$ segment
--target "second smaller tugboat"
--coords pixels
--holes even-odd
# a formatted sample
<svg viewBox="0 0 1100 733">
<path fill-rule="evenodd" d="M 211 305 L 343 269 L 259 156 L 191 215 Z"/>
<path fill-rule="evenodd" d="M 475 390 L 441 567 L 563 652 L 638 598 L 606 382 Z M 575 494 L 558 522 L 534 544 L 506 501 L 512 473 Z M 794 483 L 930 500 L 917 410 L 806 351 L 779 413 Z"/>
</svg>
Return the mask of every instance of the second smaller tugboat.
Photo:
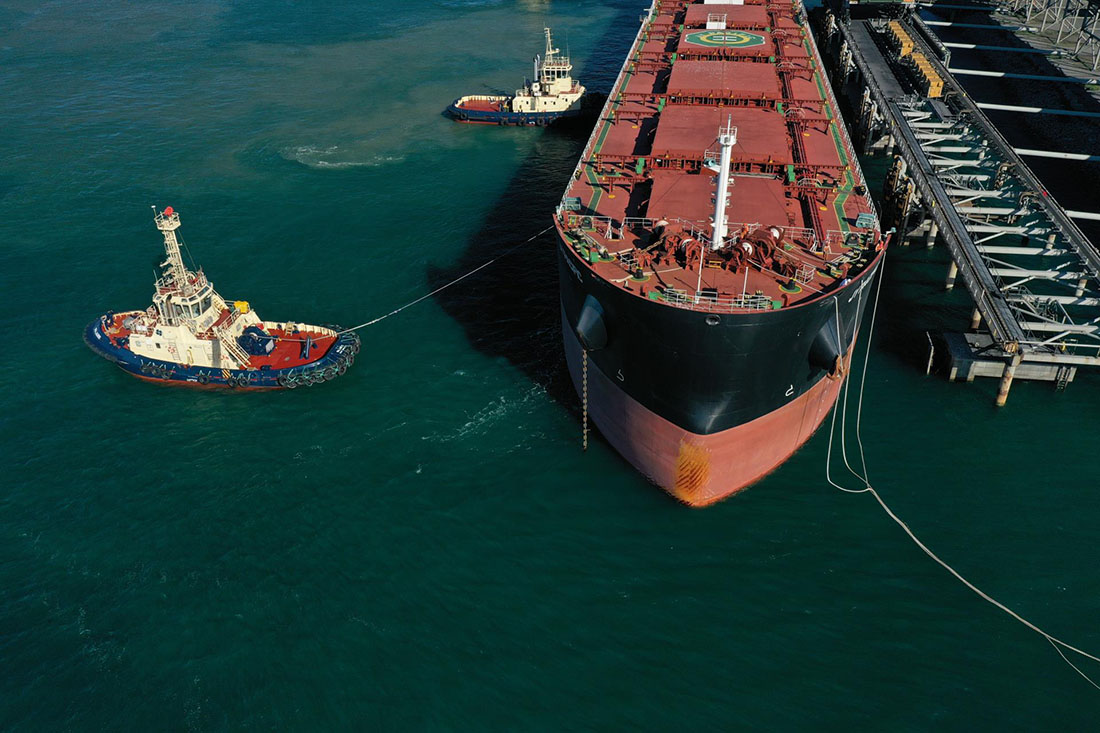
<svg viewBox="0 0 1100 733">
<path fill-rule="evenodd" d="M 495 95 L 472 95 L 459 98 L 447 108 L 447 115 L 459 122 L 504 125 L 543 126 L 562 118 L 581 115 L 586 89 L 571 77 L 572 65 L 568 57 L 560 56 L 560 51 L 552 46 L 551 29 L 545 27 L 546 49 L 543 58 L 536 56 L 534 62 L 534 81 L 528 83 L 513 96 Z"/>
<path fill-rule="evenodd" d="M 330 380 L 345 372 L 360 349 L 359 335 L 337 328 L 289 322 L 263 322 L 245 301 L 226 301 L 215 290 L 200 268 L 196 273 L 185 268 L 175 231 L 180 227 L 179 214 L 169 207 L 155 214 L 156 227 L 162 232 L 167 256 L 157 281 L 152 305 L 146 310 L 105 313 L 87 326 L 83 337 L 91 349 L 128 372 L 145 380 L 183 385 L 231 388 L 294 388 Z"/>
</svg>

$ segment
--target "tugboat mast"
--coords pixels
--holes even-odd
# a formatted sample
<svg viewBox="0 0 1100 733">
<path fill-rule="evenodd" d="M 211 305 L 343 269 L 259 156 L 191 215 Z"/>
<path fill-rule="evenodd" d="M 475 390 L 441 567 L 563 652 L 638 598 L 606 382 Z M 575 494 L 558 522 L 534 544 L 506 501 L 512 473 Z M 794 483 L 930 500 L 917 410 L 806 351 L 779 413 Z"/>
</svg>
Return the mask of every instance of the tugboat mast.
<svg viewBox="0 0 1100 733">
<path fill-rule="evenodd" d="M 163 234 L 167 260 L 161 263 L 161 267 L 165 268 L 163 281 L 165 285 L 174 286 L 182 295 L 187 296 L 192 294 L 193 288 L 183 262 L 178 241 L 175 232 L 180 226 L 179 214 L 169 205 L 163 212 L 157 212 L 153 205 L 156 226 Z"/>
<path fill-rule="evenodd" d="M 545 58 L 548 61 L 552 60 L 553 56 L 559 52 L 559 50 L 552 47 L 551 30 L 549 27 L 545 27 L 544 31 L 546 39 Z"/>
</svg>

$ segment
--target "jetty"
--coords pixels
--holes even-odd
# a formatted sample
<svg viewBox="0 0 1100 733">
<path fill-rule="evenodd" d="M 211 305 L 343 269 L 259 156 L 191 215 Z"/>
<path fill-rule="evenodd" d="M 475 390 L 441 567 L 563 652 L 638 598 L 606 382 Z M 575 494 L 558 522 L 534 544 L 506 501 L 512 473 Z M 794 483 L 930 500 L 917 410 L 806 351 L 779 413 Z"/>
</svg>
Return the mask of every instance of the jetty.
<svg viewBox="0 0 1100 733">
<path fill-rule="evenodd" d="M 823 47 L 837 93 L 846 96 L 854 112 L 853 137 L 862 154 L 888 154 L 892 159 L 884 190 L 883 224 L 895 226 L 898 244 L 946 245 L 951 258 L 943 283 L 948 291 L 961 282 L 974 301 L 969 333 L 946 334 L 952 379 L 999 378 L 996 405 L 1005 405 L 1014 379 L 1052 381 L 1060 390 L 1073 381 L 1079 368 L 1100 367 L 1100 252 L 1073 219 L 1099 218 L 1099 213 L 1065 211 L 1024 162 L 1023 155 L 1075 155 L 1088 160 L 1086 154 L 1013 148 L 983 113 L 983 105 L 971 99 L 948 68 L 950 51 L 917 16 L 843 21 L 830 11 L 823 20 Z"/>
</svg>

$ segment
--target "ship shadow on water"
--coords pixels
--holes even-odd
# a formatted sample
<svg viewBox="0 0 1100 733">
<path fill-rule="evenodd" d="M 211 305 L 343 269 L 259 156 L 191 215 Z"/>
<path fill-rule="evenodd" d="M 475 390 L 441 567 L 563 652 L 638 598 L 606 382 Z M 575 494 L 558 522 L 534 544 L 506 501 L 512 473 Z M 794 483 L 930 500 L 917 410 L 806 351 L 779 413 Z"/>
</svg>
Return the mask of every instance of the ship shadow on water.
<svg viewBox="0 0 1100 733">
<path fill-rule="evenodd" d="M 549 231 L 483 270 L 461 286 L 447 289 L 433 298 L 464 329 L 471 345 L 486 356 L 507 359 L 556 401 L 579 415 L 578 399 L 572 387 L 564 359 L 560 323 L 555 232 Z M 539 138 L 532 153 L 525 159 L 456 262 L 444 268 L 429 266 L 426 274 L 430 290 L 437 289 L 512 248 L 553 223 L 553 214 L 593 127 L 607 89 L 611 86 L 636 33 L 637 7 L 619 12 L 610 22 L 606 34 L 594 45 L 596 51 L 576 76 L 597 96 L 594 113 L 575 120 L 563 120 L 549 127 L 528 130 Z"/>
<path fill-rule="evenodd" d="M 463 327 L 472 346 L 489 357 L 504 357 L 557 400 L 571 406 L 575 401 L 562 354 L 554 231 L 549 231 L 486 268 L 459 287 L 448 289 L 434 296 L 438 304 Z M 445 268 L 428 267 L 427 275 L 430 288 L 434 290 L 481 265 L 552 224 L 552 215 L 589 132 L 578 126 L 560 128 L 555 126 L 532 134 L 541 135 L 534 152 L 523 164 L 476 234 L 472 236 L 458 261 Z"/>
</svg>

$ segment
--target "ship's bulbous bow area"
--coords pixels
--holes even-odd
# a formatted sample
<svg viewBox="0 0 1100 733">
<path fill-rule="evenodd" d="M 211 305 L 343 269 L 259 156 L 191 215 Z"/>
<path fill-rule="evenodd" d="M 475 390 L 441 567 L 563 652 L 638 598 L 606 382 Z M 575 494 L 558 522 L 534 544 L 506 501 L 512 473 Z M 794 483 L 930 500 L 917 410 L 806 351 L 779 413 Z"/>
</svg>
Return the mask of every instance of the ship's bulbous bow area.
<svg viewBox="0 0 1100 733">
<path fill-rule="evenodd" d="M 588 379 L 589 414 L 603 436 L 624 458 L 649 479 L 686 504 L 699 507 L 708 505 L 730 496 L 763 478 L 785 461 L 804 444 L 821 425 L 837 398 L 843 380 L 823 377 L 807 391 L 775 410 L 748 422 L 713 434 L 701 435 L 681 428 L 650 410 L 632 398 L 614 381 L 590 363 Z M 574 384 L 579 388 L 581 344 L 567 328 L 565 334 L 566 357 Z"/>
</svg>

